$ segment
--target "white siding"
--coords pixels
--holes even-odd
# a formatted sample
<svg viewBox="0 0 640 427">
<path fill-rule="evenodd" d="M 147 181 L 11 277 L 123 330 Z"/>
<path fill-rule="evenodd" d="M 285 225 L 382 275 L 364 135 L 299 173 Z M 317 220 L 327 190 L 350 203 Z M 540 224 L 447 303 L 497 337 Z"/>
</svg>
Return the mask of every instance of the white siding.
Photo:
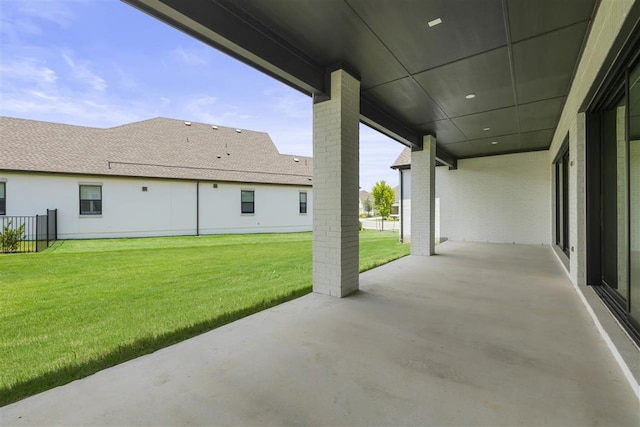
<svg viewBox="0 0 640 427">
<path fill-rule="evenodd" d="M 44 214 L 47 208 L 58 209 L 58 235 L 60 239 L 184 235 L 196 234 L 197 219 L 196 214 L 197 187 L 195 181 L 60 175 L 48 174 L 27 174 L 0 172 L 0 179 L 6 180 L 7 190 L 7 216 Z M 217 183 L 216 189 L 211 182 L 200 182 L 200 234 L 254 233 L 312 231 L 312 192 L 310 187 L 302 187 L 278 185 L 260 185 L 233 183 Z M 79 215 L 79 184 L 102 184 L 102 216 Z M 255 189 L 255 215 L 242 215 L 240 211 L 240 189 Z M 299 214 L 299 191 L 306 191 L 308 195 L 307 214 Z M 146 192 L 142 191 L 143 186 L 148 188 Z"/>
<path fill-rule="evenodd" d="M 228 183 L 218 183 L 215 189 L 213 182 L 200 183 L 200 234 L 240 233 L 269 232 L 290 232 L 311 231 L 313 215 L 312 191 L 309 187 L 280 186 Z M 241 207 L 240 194 L 241 190 L 255 190 L 255 214 L 241 214 Z M 302 190 L 307 192 L 307 214 L 299 214 L 299 194 Z"/>
</svg>

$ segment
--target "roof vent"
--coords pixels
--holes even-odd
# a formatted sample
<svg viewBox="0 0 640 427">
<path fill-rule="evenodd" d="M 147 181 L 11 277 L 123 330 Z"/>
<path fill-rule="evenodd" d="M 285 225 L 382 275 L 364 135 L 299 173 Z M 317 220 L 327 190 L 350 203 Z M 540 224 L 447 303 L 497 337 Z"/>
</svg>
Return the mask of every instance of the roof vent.
<svg viewBox="0 0 640 427">
<path fill-rule="evenodd" d="M 236 129 L 237 134 L 238 133 L 241 133 L 243 131 L 240 129 Z"/>
<path fill-rule="evenodd" d="M 214 125 L 212 125 L 211 128 L 215 130 L 219 129 L 218 128 L 218 126 Z"/>
<path fill-rule="evenodd" d="M 312 181 L 312 177 L 308 177 L 308 180 L 311 181 Z"/>
<path fill-rule="evenodd" d="M 299 162 L 299 159 L 297 158 L 293 158 L 294 163 L 295 162 Z"/>
<path fill-rule="evenodd" d="M 221 155 L 219 155 L 215 156 L 219 159 L 221 158 Z"/>
<path fill-rule="evenodd" d="M 192 123 L 187 121 L 184 122 L 186 126 L 191 126 Z"/>
</svg>

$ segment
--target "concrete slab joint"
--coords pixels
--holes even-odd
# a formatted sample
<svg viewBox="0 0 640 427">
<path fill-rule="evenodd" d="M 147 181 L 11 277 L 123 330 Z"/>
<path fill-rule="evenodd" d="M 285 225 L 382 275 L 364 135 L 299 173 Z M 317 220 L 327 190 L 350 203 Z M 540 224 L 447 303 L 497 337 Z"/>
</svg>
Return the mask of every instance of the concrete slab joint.
<svg viewBox="0 0 640 427">
<path fill-rule="evenodd" d="M 358 290 L 359 276 L 359 240 L 358 217 L 359 151 L 360 81 L 342 69 L 331 72 L 330 97 L 323 100 L 315 100 L 313 108 L 313 145 L 314 165 L 313 174 L 314 190 L 313 195 L 314 207 L 313 230 L 313 288 L 315 292 L 337 297 L 342 297 Z"/>
<path fill-rule="evenodd" d="M 433 136 L 428 135 L 423 138 L 423 150 L 412 151 L 411 164 L 411 255 L 430 256 L 435 254 L 435 167 L 436 141 Z"/>
</svg>

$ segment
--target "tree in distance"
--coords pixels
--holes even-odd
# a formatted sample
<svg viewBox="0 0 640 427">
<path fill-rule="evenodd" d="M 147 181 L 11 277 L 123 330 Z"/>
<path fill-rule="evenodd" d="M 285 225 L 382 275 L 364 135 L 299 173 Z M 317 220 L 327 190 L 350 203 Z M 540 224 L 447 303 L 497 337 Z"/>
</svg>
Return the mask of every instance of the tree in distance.
<svg viewBox="0 0 640 427">
<path fill-rule="evenodd" d="M 392 211 L 392 206 L 394 201 L 395 195 L 393 188 L 386 184 L 386 183 L 383 179 L 375 184 L 371 192 L 374 198 L 374 205 L 376 209 L 382 217 L 382 230 L 384 230 L 384 219 L 389 217 Z"/>
<path fill-rule="evenodd" d="M 366 197 L 368 198 L 364 200 L 363 204 L 363 208 L 364 210 L 367 214 L 367 216 L 371 216 L 371 212 L 373 209 L 373 203 L 370 197 Z"/>
</svg>

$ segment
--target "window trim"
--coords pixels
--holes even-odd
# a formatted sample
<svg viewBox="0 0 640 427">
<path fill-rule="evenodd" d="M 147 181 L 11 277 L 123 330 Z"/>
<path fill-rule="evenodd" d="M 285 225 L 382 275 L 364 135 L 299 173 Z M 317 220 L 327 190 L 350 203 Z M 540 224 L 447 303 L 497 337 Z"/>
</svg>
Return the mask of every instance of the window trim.
<svg viewBox="0 0 640 427">
<path fill-rule="evenodd" d="M 569 172 L 571 167 L 569 141 L 569 135 L 567 135 L 554 161 L 554 183 L 555 199 L 554 222 L 555 230 L 554 243 L 567 258 L 571 258 L 570 243 L 570 220 L 569 213 L 570 209 L 569 202 L 569 195 L 570 191 L 569 186 L 570 175 Z"/>
<path fill-rule="evenodd" d="M 241 198 L 240 202 L 241 206 L 241 215 L 255 215 L 255 190 L 253 189 L 241 189 Z M 251 202 L 245 201 L 243 201 L 243 195 L 246 193 L 251 193 L 252 197 L 252 201 Z M 251 210 L 249 211 L 245 211 L 245 203 L 249 204 L 250 202 L 251 206 Z"/>
<path fill-rule="evenodd" d="M 103 197 L 102 184 L 94 183 L 80 183 L 78 187 L 79 191 L 79 216 L 89 216 L 93 217 L 102 215 L 102 210 L 103 212 L 102 205 Z M 82 199 L 82 187 L 98 187 L 100 191 L 100 199 Z M 93 202 L 98 201 L 100 202 L 100 207 L 98 212 L 87 212 L 83 211 L 82 206 L 82 201 L 89 201 Z"/>
<path fill-rule="evenodd" d="M 303 214 L 304 215 L 308 213 L 308 195 L 307 191 L 300 191 L 299 194 L 299 214 Z M 302 201 L 302 197 L 304 194 L 304 202 Z"/>
<path fill-rule="evenodd" d="M 0 186 L 4 187 L 2 192 L 3 196 L 0 200 L 0 215 L 6 215 L 6 200 L 7 196 L 6 183 L 5 181 L 0 181 Z"/>
</svg>

